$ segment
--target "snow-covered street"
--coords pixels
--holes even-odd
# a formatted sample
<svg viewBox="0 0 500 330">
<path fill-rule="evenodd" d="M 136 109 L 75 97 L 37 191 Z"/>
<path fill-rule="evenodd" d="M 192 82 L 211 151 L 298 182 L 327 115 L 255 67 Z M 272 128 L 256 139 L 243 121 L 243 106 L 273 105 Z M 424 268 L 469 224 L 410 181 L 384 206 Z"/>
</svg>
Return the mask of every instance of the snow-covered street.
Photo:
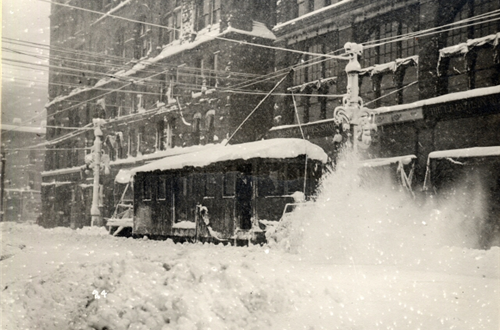
<svg viewBox="0 0 500 330">
<path fill-rule="evenodd" d="M 174 244 L 170 241 L 139 240 L 111 237 L 102 229 L 86 229 L 74 231 L 62 228 L 49 230 L 32 225 L 4 223 L 2 227 L 2 329 L 269 329 L 498 329 L 498 311 L 499 273 L 498 264 L 500 248 L 485 251 L 457 248 L 443 248 L 437 251 L 443 261 L 430 267 L 400 267 L 384 265 L 340 264 L 304 260 L 301 256 L 259 246 L 241 247 L 194 244 Z"/>
<path fill-rule="evenodd" d="M 341 169 L 324 182 L 317 200 L 297 210 L 288 218 L 266 246 L 239 247 L 207 244 L 175 244 L 169 241 L 112 237 L 102 227 L 73 230 L 66 228 L 44 229 L 35 225 L 2 223 L 2 329 L 347 329 L 499 329 L 500 248 L 495 246 L 487 250 L 475 249 L 476 232 L 463 224 L 480 210 L 458 199 L 430 207 L 420 206 L 388 188 L 372 191 L 360 188 L 353 173 L 347 173 Z"/>
</svg>

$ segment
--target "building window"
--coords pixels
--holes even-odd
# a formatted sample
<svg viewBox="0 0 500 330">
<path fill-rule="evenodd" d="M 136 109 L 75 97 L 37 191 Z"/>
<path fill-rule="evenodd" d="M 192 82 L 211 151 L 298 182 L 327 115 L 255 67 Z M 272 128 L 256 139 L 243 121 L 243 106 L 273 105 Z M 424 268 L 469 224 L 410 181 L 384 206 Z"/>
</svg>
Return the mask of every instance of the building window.
<svg viewBox="0 0 500 330">
<path fill-rule="evenodd" d="M 314 4 L 314 0 L 307 0 L 308 4 L 308 11 L 310 12 L 314 11 L 315 7 Z"/>
<path fill-rule="evenodd" d="M 198 111 L 193 117 L 192 128 L 192 141 L 193 145 L 197 145 L 200 144 L 200 140 L 201 136 L 200 137 L 201 131 L 201 115 Z"/>
<path fill-rule="evenodd" d="M 117 31 L 116 35 L 115 40 L 115 55 L 119 57 L 124 57 L 126 56 L 125 49 L 125 29 L 121 28 Z"/>
<path fill-rule="evenodd" d="M 284 172 L 282 164 L 267 164 L 262 167 L 258 182 L 258 197 L 273 196 L 280 196 L 284 194 L 284 185 L 285 181 Z"/>
<path fill-rule="evenodd" d="M 36 150 L 30 150 L 29 153 L 29 164 L 36 164 L 37 160 L 37 155 Z"/>
<path fill-rule="evenodd" d="M 174 147 L 174 143 L 174 138 L 173 140 L 174 134 L 173 134 L 175 127 L 175 119 L 166 119 L 166 118 L 157 122 L 156 131 L 156 141 L 155 150 L 166 150 Z"/>
<path fill-rule="evenodd" d="M 135 130 L 133 129 L 132 129 L 128 132 L 127 141 L 127 157 L 131 157 L 135 155 L 132 154 L 133 150 L 134 138 L 135 134 Z"/>
<path fill-rule="evenodd" d="M 143 126 L 141 126 L 138 131 L 137 136 L 136 155 L 141 156 L 142 154 L 142 144 L 144 139 L 145 127 Z"/>
<path fill-rule="evenodd" d="M 207 143 L 211 143 L 214 141 L 215 127 L 215 110 L 212 109 L 207 112 L 205 118 L 205 124 L 207 140 Z"/>
<path fill-rule="evenodd" d="M 182 25 L 181 7 L 179 6 L 173 10 L 163 17 L 162 21 L 162 25 L 166 27 L 160 30 L 160 44 L 163 45 L 169 44 L 176 40 L 178 40 L 180 36 L 180 32 Z"/>
<path fill-rule="evenodd" d="M 313 0 L 298 0 L 298 16 L 301 16 L 311 12 L 315 10 L 315 1 Z M 316 5 L 320 5 L 319 3 Z"/>
<path fill-rule="evenodd" d="M 317 80 L 322 78 L 323 73 L 324 61 L 320 61 L 322 58 L 317 58 L 319 59 L 313 62 L 319 62 L 307 67 L 307 72 L 306 76 L 308 81 L 312 81 Z M 310 46 L 308 50 L 311 53 L 324 53 L 323 48 L 323 44 L 315 44 L 311 46 Z"/>
<path fill-rule="evenodd" d="M 395 61 L 396 59 L 407 58 L 417 54 L 417 45 L 415 39 L 410 39 L 394 42 L 387 42 L 370 48 L 370 41 L 386 40 L 391 38 L 410 33 L 416 30 L 416 23 L 410 19 L 406 21 L 392 20 L 385 16 L 373 20 L 369 23 L 373 27 L 369 30 L 369 34 L 360 38 L 367 42 L 369 46 L 365 48 L 361 62 L 363 68 L 366 68 Z M 363 81 L 361 91 L 365 102 L 375 100 L 374 105 L 377 107 L 403 103 L 406 97 L 409 101 L 416 92 L 417 86 L 410 87 L 406 88 L 407 85 L 417 80 L 416 68 L 412 68 L 410 74 L 405 67 L 399 67 L 395 72 L 374 74 L 370 77 L 366 76 Z M 405 13 L 411 12 L 409 8 L 408 11 L 399 13 L 398 16 L 407 16 Z M 382 95 L 394 95 L 385 97 Z"/>
<path fill-rule="evenodd" d="M 149 176 L 147 176 L 143 178 L 143 200 L 147 201 L 151 201 L 152 199 L 152 178 Z"/>
<path fill-rule="evenodd" d="M 481 46 L 470 47 L 468 51 L 465 55 L 461 53 L 453 54 L 440 60 L 439 67 L 440 80 L 438 90 L 438 94 L 444 94 L 482 87 L 497 85 L 499 81 L 500 66 L 495 63 L 495 52 L 491 45 L 486 44 Z M 451 47 L 472 40 L 495 34 L 498 32 L 498 22 L 494 20 L 477 25 L 466 27 L 453 29 L 447 32 L 446 41 L 446 46 Z M 454 22 L 465 20 L 472 17 L 492 12 L 499 9 L 499 5 L 498 1 L 477 0 L 468 0 L 456 14 L 454 18 Z"/>
<path fill-rule="evenodd" d="M 167 177 L 163 176 L 160 176 L 158 182 L 158 192 L 157 199 L 160 200 L 166 200 L 167 192 Z"/>
<path fill-rule="evenodd" d="M 30 190 L 34 190 L 35 186 L 35 173 L 33 172 L 28 172 L 28 186 Z"/>
<path fill-rule="evenodd" d="M 121 133 L 113 133 L 115 134 L 110 134 L 106 136 L 105 143 L 104 143 L 108 151 L 109 156 L 112 161 L 116 160 L 118 158 L 122 158 L 121 152 L 122 146 L 122 138 Z"/>
<path fill-rule="evenodd" d="M 207 173 L 206 176 L 205 196 L 210 197 L 214 197 L 216 194 L 216 188 L 217 184 L 216 175 L 212 173 Z"/>
<path fill-rule="evenodd" d="M 366 48 L 363 55 L 363 67 L 367 67 L 379 64 L 387 63 L 395 60 L 398 58 L 405 58 L 416 54 L 416 43 L 414 39 L 408 39 L 408 40 L 397 42 L 388 42 L 378 46 Z M 391 22 L 387 22 L 376 26 L 367 41 L 384 39 L 398 36 L 398 35 L 410 33 L 415 30 L 403 22 L 397 21 L 393 21 Z"/>
<path fill-rule="evenodd" d="M 145 22 L 147 17 L 143 17 L 139 20 L 143 23 L 137 23 L 135 27 L 135 51 L 134 58 L 139 59 L 146 56 L 150 53 L 151 49 L 150 32 L 149 28 Z"/>
<path fill-rule="evenodd" d="M 224 196 L 231 197 L 231 196 L 235 196 L 235 187 L 237 172 L 231 171 L 233 172 L 227 172 L 226 170 L 224 177 Z"/>
<path fill-rule="evenodd" d="M 206 27 L 219 23 L 221 15 L 221 0 L 201 0 L 198 6 L 198 11 L 197 9 L 198 16 L 197 21 L 197 29 L 198 31 Z"/>
</svg>

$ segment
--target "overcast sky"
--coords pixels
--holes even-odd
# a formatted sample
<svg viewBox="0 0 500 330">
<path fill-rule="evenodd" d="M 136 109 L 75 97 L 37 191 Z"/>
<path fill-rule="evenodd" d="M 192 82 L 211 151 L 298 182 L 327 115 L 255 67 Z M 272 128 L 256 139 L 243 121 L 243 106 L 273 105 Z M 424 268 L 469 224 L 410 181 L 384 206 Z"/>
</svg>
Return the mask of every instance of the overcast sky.
<svg viewBox="0 0 500 330">
<path fill-rule="evenodd" d="M 48 45 L 50 40 L 50 3 L 38 0 L 2 0 L 2 124 L 11 124 L 14 117 L 19 117 L 24 121 L 38 115 L 38 117 L 24 124 L 37 126 L 44 118 L 43 108 L 48 99 L 47 83 L 48 77 L 48 68 L 24 63 L 14 63 L 8 60 L 21 61 L 44 65 L 48 63 L 48 51 L 33 44 L 29 47 L 12 44 L 7 38 Z M 32 54 L 27 56 L 14 53 L 13 51 L 19 51 Z"/>
</svg>

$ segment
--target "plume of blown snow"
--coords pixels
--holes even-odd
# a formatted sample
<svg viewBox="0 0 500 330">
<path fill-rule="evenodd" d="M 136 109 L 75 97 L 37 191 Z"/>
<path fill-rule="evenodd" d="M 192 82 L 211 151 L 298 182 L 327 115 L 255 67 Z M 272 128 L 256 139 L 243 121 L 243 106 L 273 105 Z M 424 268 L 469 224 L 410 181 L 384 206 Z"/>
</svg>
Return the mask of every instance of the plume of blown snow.
<svg viewBox="0 0 500 330">
<path fill-rule="evenodd" d="M 390 173 L 379 170 L 367 170 L 363 172 L 356 166 L 357 160 L 353 153 L 342 155 L 335 169 L 325 176 L 320 186 L 318 196 L 314 201 L 306 203 L 285 217 L 273 232 L 268 233 L 268 239 L 270 246 L 300 255 L 305 258 L 320 262 L 363 264 L 384 264 L 417 265 L 432 258 L 437 250 L 445 246 L 451 246 L 463 248 L 478 248 L 484 211 L 484 194 L 480 193 L 480 185 L 475 185 L 476 192 L 470 192 L 471 186 L 454 189 L 452 194 L 446 194 L 446 198 L 430 198 L 417 200 L 391 179 Z"/>
</svg>

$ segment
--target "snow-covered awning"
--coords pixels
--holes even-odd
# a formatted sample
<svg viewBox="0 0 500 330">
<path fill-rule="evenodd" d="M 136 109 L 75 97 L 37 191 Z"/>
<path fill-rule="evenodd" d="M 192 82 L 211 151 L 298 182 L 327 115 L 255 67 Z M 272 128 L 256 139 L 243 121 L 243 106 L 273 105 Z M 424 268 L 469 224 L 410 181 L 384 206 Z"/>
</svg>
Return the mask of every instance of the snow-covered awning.
<svg viewBox="0 0 500 330">
<path fill-rule="evenodd" d="M 294 86 L 287 88 L 287 91 L 294 93 L 297 92 L 301 92 L 303 91 L 307 88 L 314 88 L 319 89 L 323 86 L 326 86 L 335 84 L 337 80 L 337 77 L 328 77 L 330 78 L 325 78 L 305 83 L 300 85 Z"/>
<path fill-rule="evenodd" d="M 472 48 L 479 47 L 486 45 L 499 46 L 500 31 L 499 33 L 493 34 L 483 37 L 474 39 L 470 39 L 463 43 L 462 43 L 444 48 L 439 51 L 440 55 L 440 58 L 444 57 L 453 56 L 459 54 L 467 54 Z"/>
<path fill-rule="evenodd" d="M 221 162 L 241 159 L 245 160 L 257 158 L 282 159 L 288 159 L 295 158 L 301 155 L 307 155 L 309 159 L 317 160 L 326 163 L 328 157 L 322 148 L 308 141 L 300 139 L 273 139 L 225 146 L 221 145 L 215 145 L 187 154 L 169 157 L 135 168 L 131 170 L 132 176 L 139 172 L 147 172 L 180 169 L 184 167 L 202 167 Z"/>
<path fill-rule="evenodd" d="M 395 72 L 402 67 L 417 66 L 419 58 L 417 54 L 416 56 L 413 56 L 401 59 L 397 59 L 394 61 L 382 64 L 378 64 L 373 66 L 362 69 L 360 73 L 360 76 L 370 75 L 371 76 L 388 72 Z"/>
<path fill-rule="evenodd" d="M 400 162 L 404 165 L 405 165 L 409 164 L 412 160 L 418 158 L 414 155 L 405 155 L 403 156 L 399 156 L 387 158 L 383 158 L 371 159 L 362 161 L 359 163 L 360 167 L 376 167 L 385 166 L 398 163 Z"/>
<path fill-rule="evenodd" d="M 500 36 L 500 31 L 498 33 L 479 38 L 466 40 L 466 42 L 451 46 L 440 49 L 439 53 L 438 68 L 438 74 L 442 74 L 439 69 L 442 59 L 448 57 L 459 55 L 467 55 L 472 49 L 488 45 L 498 48 Z"/>
<path fill-rule="evenodd" d="M 429 155 L 429 159 L 448 158 L 464 158 L 481 157 L 496 156 L 500 156 L 500 146 L 491 146 L 489 147 L 479 147 L 460 149 L 444 150 L 431 152 Z"/>
</svg>

